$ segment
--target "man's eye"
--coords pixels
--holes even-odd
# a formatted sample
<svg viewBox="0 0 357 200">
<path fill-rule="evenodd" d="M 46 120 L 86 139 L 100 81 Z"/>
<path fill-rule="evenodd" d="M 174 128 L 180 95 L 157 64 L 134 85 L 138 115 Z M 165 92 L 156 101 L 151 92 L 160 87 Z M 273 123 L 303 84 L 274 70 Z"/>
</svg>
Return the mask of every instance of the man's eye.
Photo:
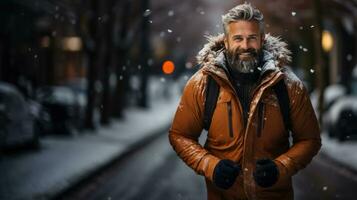
<svg viewBox="0 0 357 200">
<path fill-rule="evenodd" d="M 235 41 L 242 41 L 242 38 L 234 38 Z"/>
</svg>

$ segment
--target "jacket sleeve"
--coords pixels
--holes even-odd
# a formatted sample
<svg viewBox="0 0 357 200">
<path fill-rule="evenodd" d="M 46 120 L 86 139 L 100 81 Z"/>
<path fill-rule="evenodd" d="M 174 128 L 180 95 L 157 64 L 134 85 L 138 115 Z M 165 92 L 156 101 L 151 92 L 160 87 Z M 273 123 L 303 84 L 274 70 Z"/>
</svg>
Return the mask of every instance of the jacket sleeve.
<svg viewBox="0 0 357 200">
<path fill-rule="evenodd" d="M 290 107 L 292 128 L 293 146 L 285 153 L 281 155 L 277 158 L 275 160 L 279 168 L 281 176 L 285 176 L 289 177 L 297 173 L 301 169 L 302 169 L 311 162 L 312 158 L 317 154 L 321 146 L 320 130 L 318 122 L 306 89 L 300 81 L 294 81 L 290 90 L 289 88 Z"/>
<path fill-rule="evenodd" d="M 212 181 L 212 176 L 214 168 L 218 162 L 220 160 L 211 154 L 198 143 L 198 139 L 203 129 L 203 114 L 205 97 L 204 93 L 206 81 L 203 76 L 202 73 L 198 72 L 189 80 L 185 88 L 178 107 L 171 127 L 169 131 L 169 140 L 173 148 L 181 159 L 197 173 L 204 176 L 208 179 Z"/>
</svg>

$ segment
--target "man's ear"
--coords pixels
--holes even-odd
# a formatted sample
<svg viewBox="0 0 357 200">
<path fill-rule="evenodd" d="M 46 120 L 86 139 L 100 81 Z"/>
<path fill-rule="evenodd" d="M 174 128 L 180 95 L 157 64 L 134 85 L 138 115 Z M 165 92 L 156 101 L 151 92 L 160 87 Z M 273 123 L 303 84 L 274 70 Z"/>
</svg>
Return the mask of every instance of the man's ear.
<svg viewBox="0 0 357 200">
<path fill-rule="evenodd" d="M 224 37 L 224 41 L 225 49 L 229 49 L 228 46 L 228 39 L 226 34 Z"/>
</svg>

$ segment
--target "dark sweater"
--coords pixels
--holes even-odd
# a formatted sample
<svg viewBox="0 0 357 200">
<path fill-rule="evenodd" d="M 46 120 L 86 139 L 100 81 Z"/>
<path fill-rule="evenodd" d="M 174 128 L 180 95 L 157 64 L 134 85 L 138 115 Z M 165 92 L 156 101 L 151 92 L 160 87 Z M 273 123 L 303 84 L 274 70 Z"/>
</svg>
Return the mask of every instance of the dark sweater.
<svg viewBox="0 0 357 200">
<path fill-rule="evenodd" d="M 240 101 L 243 111 L 243 116 L 245 126 L 247 123 L 249 109 L 252 98 L 253 92 L 257 84 L 259 77 L 259 72 L 257 69 L 255 72 L 251 73 L 242 73 L 237 71 L 230 68 L 229 71 L 231 79 L 232 84 L 234 87 Z"/>
</svg>

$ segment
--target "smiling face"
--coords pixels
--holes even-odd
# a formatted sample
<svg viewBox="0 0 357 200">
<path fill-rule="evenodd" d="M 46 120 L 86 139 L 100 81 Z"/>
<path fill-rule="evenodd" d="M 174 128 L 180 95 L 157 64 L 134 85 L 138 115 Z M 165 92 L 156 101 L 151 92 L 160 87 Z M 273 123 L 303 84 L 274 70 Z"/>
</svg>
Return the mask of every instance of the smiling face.
<svg viewBox="0 0 357 200">
<path fill-rule="evenodd" d="M 231 66 L 239 71 L 246 73 L 250 72 L 256 68 L 258 63 L 264 39 L 259 27 L 259 23 L 257 21 L 237 20 L 239 21 L 232 22 L 227 25 L 225 40 L 224 40 L 227 51 L 227 56 Z"/>
</svg>

